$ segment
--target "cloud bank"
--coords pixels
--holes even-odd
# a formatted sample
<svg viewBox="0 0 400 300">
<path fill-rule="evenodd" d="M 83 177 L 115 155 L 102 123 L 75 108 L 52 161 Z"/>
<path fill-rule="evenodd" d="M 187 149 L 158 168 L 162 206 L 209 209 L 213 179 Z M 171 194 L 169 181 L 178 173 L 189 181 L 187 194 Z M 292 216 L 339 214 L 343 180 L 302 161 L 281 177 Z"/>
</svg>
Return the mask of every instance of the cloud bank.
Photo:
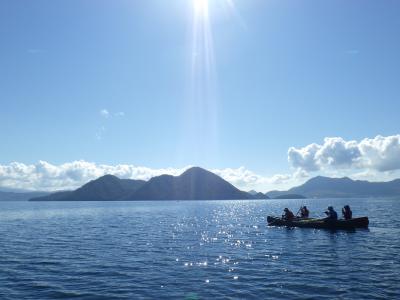
<svg viewBox="0 0 400 300">
<path fill-rule="evenodd" d="M 240 189 L 245 190 L 253 189 L 264 192 L 273 189 L 285 189 L 301 184 L 312 175 L 318 174 L 336 177 L 347 176 L 357 179 L 380 181 L 393 179 L 400 174 L 400 135 L 392 136 L 378 136 L 372 139 L 368 138 L 358 141 L 347 141 L 340 137 L 325 138 L 322 144 L 314 143 L 301 148 L 290 147 L 288 151 L 288 161 L 293 170 L 285 174 L 277 174 L 269 177 L 260 175 L 243 167 L 236 168 L 214 169 L 210 170 Z M 44 161 L 40 161 L 35 164 L 26 164 L 18 162 L 14 162 L 7 165 L 0 165 L 0 187 L 14 188 L 49 191 L 74 189 L 90 181 L 106 174 L 111 174 L 123 178 L 147 180 L 155 176 L 166 174 L 178 176 L 190 167 L 176 168 L 163 168 L 157 169 L 126 164 L 111 165 L 101 164 L 81 160 L 57 165 Z"/>
<path fill-rule="evenodd" d="M 167 174 L 177 176 L 192 166 L 188 166 L 181 168 L 169 168 L 155 169 L 126 164 L 110 165 L 98 164 L 81 160 L 58 165 L 54 165 L 44 161 L 29 165 L 17 162 L 14 162 L 8 165 L 0 165 L 0 187 L 8 187 L 25 189 L 49 191 L 74 189 L 92 180 L 107 174 L 112 174 L 120 178 L 148 180 L 152 177 Z M 239 188 L 246 190 L 265 184 L 281 183 L 291 176 L 287 175 L 276 175 L 270 178 L 261 176 L 243 167 L 235 169 L 216 169 L 210 170 Z"/>
<path fill-rule="evenodd" d="M 111 174 L 122 178 L 126 178 L 147 180 L 155 176 L 163 174 L 178 175 L 183 172 L 187 168 L 177 169 L 172 168 L 160 169 L 154 169 L 125 164 L 113 165 L 98 164 L 81 160 L 59 165 L 54 165 L 44 161 L 40 161 L 36 164 L 27 165 L 19 162 L 14 162 L 8 165 L 0 165 L 0 186 L 17 188 L 49 191 L 70 189 L 74 189 L 92 180 L 107 174 Z"/>
<path fill-rule="evenodd" d="M 379 172 L 395 171 L 400 169 L 400 135 L 386 136 L 386 137 L 378 135 L 374 138 L 366 138 L 360 141 L 347 141 L 340 137 L 335 137 L 325 138 L 323 144 L 316 144 L 314 143 L 301 148 L 290 147 L 288 151 L 288 162 L 295 168 L 309 172 L 333 169 L 340 170 L 355 170 L 364 169 Z"/>
</svg>

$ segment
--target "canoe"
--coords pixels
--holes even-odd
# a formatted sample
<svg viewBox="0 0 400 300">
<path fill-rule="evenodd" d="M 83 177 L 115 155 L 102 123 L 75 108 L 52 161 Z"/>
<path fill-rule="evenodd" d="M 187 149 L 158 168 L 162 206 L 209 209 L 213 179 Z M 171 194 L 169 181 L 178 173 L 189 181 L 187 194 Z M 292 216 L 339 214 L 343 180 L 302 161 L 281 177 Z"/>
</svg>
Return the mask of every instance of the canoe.
<svg viewBox="0 0 400 300">
<path fill-rule="evenodd" d="M 278 226 L 297 227 L 306 228 L 329 229 L 348 229 L 363 228 L 367 228 L 369 224 L 369 220 L 368 217 L 363 217 L 355 218 L 348 220 L 333 220 L 315 219 L 309 218 L 311 219 L 301 219 L 299 218 L 292 221 L 288 221 L 278 217 L 268 216 L 267 218 L 268 226 Z"/>
</svg>

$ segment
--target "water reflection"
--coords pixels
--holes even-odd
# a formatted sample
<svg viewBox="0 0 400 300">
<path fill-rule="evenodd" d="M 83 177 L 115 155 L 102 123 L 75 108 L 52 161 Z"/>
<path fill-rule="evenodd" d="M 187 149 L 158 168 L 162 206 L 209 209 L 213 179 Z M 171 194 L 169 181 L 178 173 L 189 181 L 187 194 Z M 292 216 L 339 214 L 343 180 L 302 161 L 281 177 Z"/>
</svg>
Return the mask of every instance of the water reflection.
<svg viewBox="0 0 400 300">
<path fill-rule="evenodd" d="M 398 294 L 400 261 L 397 255 L 400 249 L 398 241 L 399 229 L 393 226 L 398 220 L 390 219 L 390 215 L 400 213 L 400 201 L 376 199 L 347 199 L 343 202 L 351 201 L 355 213 L 362 215 L 378 206 L 377 215 L 370 215 L 371 223 L 370 230 L 341 231 L 332 232 L 325 230 L 266 227 L 266 215 L 279 215 L 283 207 L 296 207 L 300 204 L 295 200 L 285 201 L 210 201 L 200 202 L 76 203 L 11 203 L 1 203 L 0 218 L 0 295 L 8 294 L 12 298 L 54 299 L 63 293 L 64 297 L 89 298 L 104 298 L 104 290 L 109 291 L 106 298 L 168 298 L 172 299 L 190 297 L 223 299 L 226 295 L 238 299 L 250 299 L 337 298 L 362 299 L 383 296 L 394 299 Z M 310 200 L 309 207 L 318 212 L 327 206 L 327 202 L 342 205 L 342 200 Z M 380 278 L 385 278 L 385 283 L 380 283 Z M 393 211 L 388 213 L 385 207 Z"/>
</svg>

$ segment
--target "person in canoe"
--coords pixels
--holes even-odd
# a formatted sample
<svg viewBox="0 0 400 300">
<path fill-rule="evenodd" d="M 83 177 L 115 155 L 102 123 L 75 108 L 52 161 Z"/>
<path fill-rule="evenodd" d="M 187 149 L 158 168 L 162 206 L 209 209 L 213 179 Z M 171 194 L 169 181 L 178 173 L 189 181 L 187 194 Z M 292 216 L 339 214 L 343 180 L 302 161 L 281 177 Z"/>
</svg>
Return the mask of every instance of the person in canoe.
<svg viewBox="0 0 400 300">
<path fill-rule="evenodd" d="M 287 208 L 284 209 L 284 214 L 282 215 L 282 219 L 289 221 L 292 221 L 295 217 L 292 211 L 291 211 Z"/>
<path fill-rule="evenodd" d="M 332 206 L 329 206 L 327 211 L 325 211 L 325 214 L 328 216 L 324 219 L 327 220 L 337 220 L 338 218 L 337 212 L 336 212 Z"/>
<path fill-rule="evenodd" d="M 309 211 L 307 207 L 306 206 L 302 206 L 300 209 L 300 214 L 301 218 L 309 218 Z"/>
<path fill-rule="evenodd" d="M 345 205 L 342 209 L 342 213 L 343 217 L 345 220 L 349 220 L 352 219 L 352 212 L 349 205 Z"/>
</svg>

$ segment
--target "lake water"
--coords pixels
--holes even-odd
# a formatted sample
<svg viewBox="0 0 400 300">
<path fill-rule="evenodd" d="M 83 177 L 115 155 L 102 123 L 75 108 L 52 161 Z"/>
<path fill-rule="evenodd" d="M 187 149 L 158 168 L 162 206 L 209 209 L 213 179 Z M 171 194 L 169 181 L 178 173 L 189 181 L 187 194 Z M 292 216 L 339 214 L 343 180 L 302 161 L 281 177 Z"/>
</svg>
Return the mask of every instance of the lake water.
<svg viewBox="0 0 400 300">
<path fill-rule="evenodd" d="M 149 202 L 104 202 L 58 203 L 0 202 L 0 299 L 237 299 L 400 299 L 400 199 L 283 200 L 249 201 Z M 332 232 L 323 230 L 266 227 L 266 215 L 280 215 L 284 207 L 290 207 L 296 212 L 300 204 L 307 204 L 315 217 L 331 204 L 338 210 L 347 202 L 351 205 L 355 216 L 370 216 L 370 229 Z"/>
</svg>

